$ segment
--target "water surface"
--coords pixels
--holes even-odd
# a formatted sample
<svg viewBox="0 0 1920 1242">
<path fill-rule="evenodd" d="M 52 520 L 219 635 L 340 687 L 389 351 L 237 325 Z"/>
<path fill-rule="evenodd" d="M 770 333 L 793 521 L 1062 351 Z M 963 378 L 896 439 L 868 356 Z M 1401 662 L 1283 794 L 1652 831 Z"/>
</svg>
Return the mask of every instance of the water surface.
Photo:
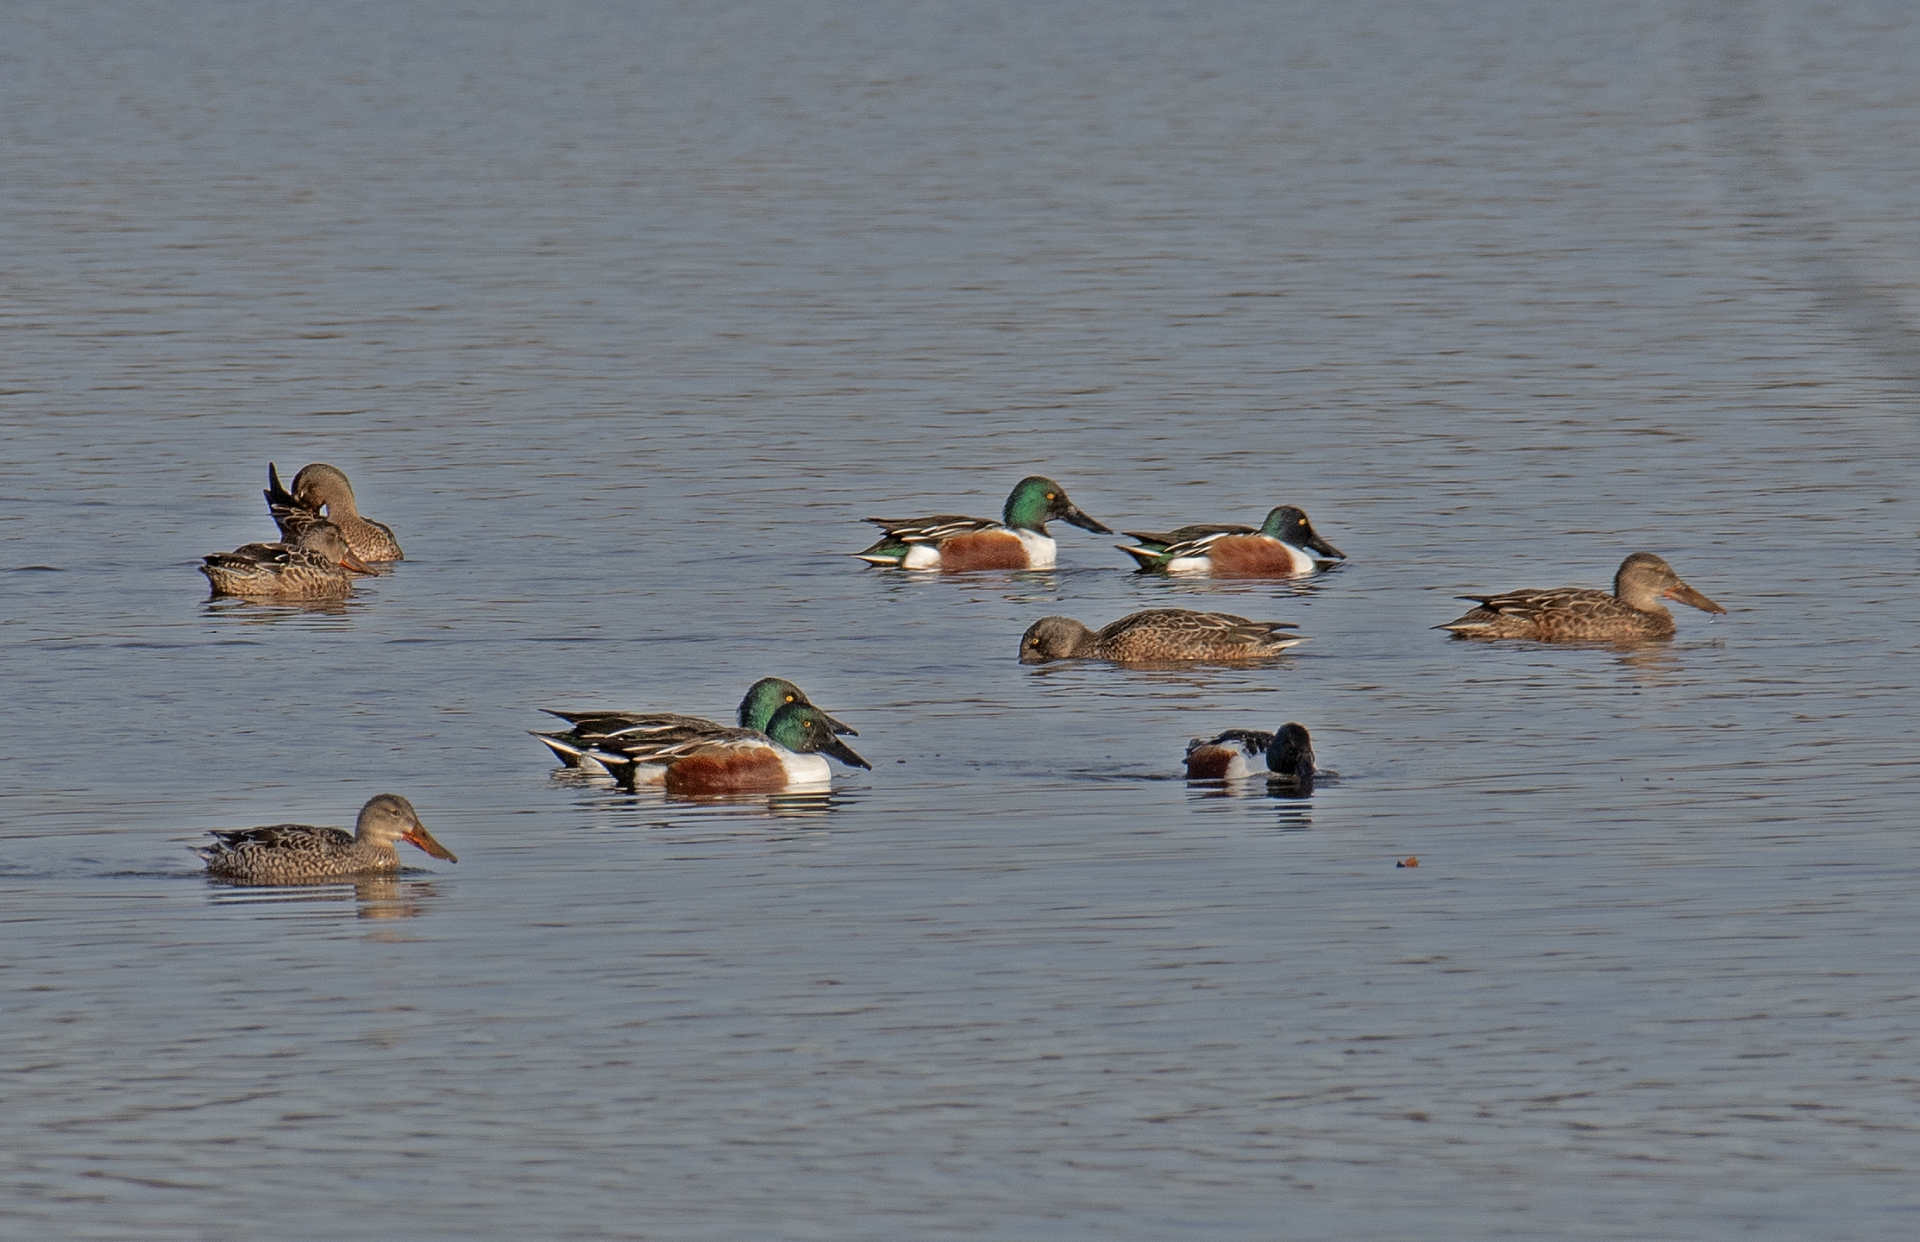
<svg viewBox="0 0 1920 1242">
<path fill-rule="evenodd" d="M 1901 5 L 1153 6 L 329 6 L 69 5 L 13 13 L 0 52 L 8 269 L 0 495 L 9 702 L 0 737 L 4 1195 L 9 1228 L 37 1238 L 1909 1238 L 1916 1224 L 1913 620 L 1919 34 Z M 1134 576 L 1109 540 L 1061 525 L 1058 570 L 945 579 L 863 570 L 864 515 L 995 511 L 1016 479 L 1039 470 L 1115 529 L 1152 530 L 1300 505 L 1353 562 L 1311 583 L 1181 583 Z M 843 773 L 830 796 L 691 803 L 552 773 L 538 707 L 654 707 L 723 715 L 766 673 L 789 676 L 856 728 L 873 772 Z M 337 463 L 411 559 L 327 610 L 207 601 L 196 558 L 263 535 L 265 464 Z M 1468 591 L 1606 581 L 1638 549 L 1657 550 L 1731 615 L 1683 614 L 1676 641 L 1641 651 L 1472 646 L 1433 632 Z M 404 792 L 460 860 L 385 880 L 265 892 L 209 886 L 187 849 L 208 829 L 296 819 L 341 824 L 380 790 Z M 1053 611 L 1091 623 L 1170 604 L 1298 621 L 1313 641 L 1266 667 L 1159 671 L 1015 663 L 1024 627 Z M 1301 720 L 1338 779 L 1305 803 L 1175 780 L 1186 737 Z"/>
</svg>

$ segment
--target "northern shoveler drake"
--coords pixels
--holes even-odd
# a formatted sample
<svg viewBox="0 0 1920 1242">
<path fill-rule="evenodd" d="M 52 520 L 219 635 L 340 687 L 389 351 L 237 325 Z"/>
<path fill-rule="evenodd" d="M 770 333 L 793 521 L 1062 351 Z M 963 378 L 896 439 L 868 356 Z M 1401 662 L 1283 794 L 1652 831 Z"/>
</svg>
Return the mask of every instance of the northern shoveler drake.
<svg viewBox="0 0 1920 1242">
<path fill-rule="evenodd" d="M 215 878 L 262 883 L 304 882 L 370 873 L 393 872 L 401 867 L 395 844 L 404 840 L 436 858 L 457 863 L 457 857 L 432 837 L 407 799 L 391 793 L 374 796 L 361 810 L 352 836 L 337 828 L 282 824 L 230 831 L 213 831 L 216 844 L 194 850 L 206 861 L 208 874 Z"/>
<path fill-rule="evenodd" d="M 1185 759 L 1187 780 L 1235 780 L 1253 776 L 1265 776 L 1271 790 L 1307 795 L 1312 794 L 1316 768 L 1310 735 L 1304 726 L 1289 722 L 1274 733 L 1240 729 L 1229 729 L 1212 738 L 1192 738 L 1187 747 Z M 1262 768 L 1254 768 L 1253 761 L 1264 760 Z"/>
<path fill-rule="evenodd" d="M 702 735 L 728 731 L 728 727 L 704 718 L 665 712 L 590 711 L 582 712 L 541 709 L 571 724 L 570 730 L 551 732 L 530 731 L 567 767 L 597 770 L 603 767 L 591 753 L 602 745 L 616 745 L 622 739 L 673 746 Z M 767 676 L 750 687 L 737 709 L 737 726 L 742 729 L 765 732 L 777 710 L 790 704 L 812 705 L 810 699 L 796 684 L 780 678 Z M 825 719 L 834 733 L 857 737 L 857 731 L 827 715 Z"/>
<path fill-rule="evenodd" d="M 871 769 L 871 765 L 838 738 L 831 719 L 811 704 L 790 703 L 776 710 L 764 731 L 742 728 L 679 729 L 652 734 L 630 733 L 611 737 L 590 755 L 625 785 L 662 784 L 670 793 L 703 794 L 776 792 L 797 787 L 816 787 L 830 783 L 831 770 L 822 755 L 829 755 L 848 766 Z"/>
<path fill-rule="evenodd" d="M 1164 534 L 1126 533 L 1136 545 L 1115 545 L 1137 561 L 1140 573 L 1160 571 L 1175 574 L 1203 574 L 1221 577 L 1264 577 L 1305 575 L 1346 559 L 1344 554 L 1315 532 L 1305 512 L 1291 505 L 1273 508 L 1259 529 L 1236 525 L 1189 525 Z"/>
<path fill-rule="evenodd" d="M 357 511 L 353 490 L 344 472 L 326 463 L 310 463 L 296 474 L 291 491 L 283 487 L 274 464 L 269 462 L 269 487 L 262 492 L 285 540 L 295 540 L 306 524 L 323 516 L 338 527 L 357 556 L 366 561 L 397 561 L 405 559 L 390 527 L 363 517 Z"/>
<path fill-rule="evenodd" d="M 356 577 L 375 573 L 349 547 L 338 527 L 323 519 L 304 527 L 296 543 L 252 543 L 229 552 L 206 555 L 199 570 L 207 576 L 214 594 L 258 598 L 301 599 L 331 599 L 344 597 L 351 592 Z"/>
<path fill-rule="evenodd" d="M 1457 637 L 1487 639 L 1522 639 L 1547 642 L 1627 642 L 1667 638 L 1676 633 L 1675 619 L 1659 601 L 1670 598 L 1709 613 L 1724 614 L 1727 610 L 1680 579 L 1667 562 L 1654 553 L 1642 552 L 1627 556 L 1616 573 L 1613 593 L 1571 586 L 1552 589 L 1526 589 L 1485 596 L 1461 596 L 1479 605 L 1458 619 L 1434 628 L 1449 630 Z"/>
<path fill-rule="evenodd" d="M 1241 661 L 1269 657 L 1307 640 L 1303 635 L 1278 633 L 1298 628 L 1292 623 L 1251 620 L 1231 614 L 1156 608 L 1131 614 L 1095 632 L 1073 619 L 1053 615 L 1036 622 L 1022 636 L 1019 660 L 1026 665 L 1072 658 L 1092 658 L 1120 662 Z"/>
<path fill-rule="evenodd" d="M 953 515 L 941 515 L 915 519 L 865 518 L 885 531 L 881 539 L 855 557 L 875 566 L 952 571 L 995 569 L 1047 569 L 1055 566 L 1056 545 L 1045 529 L 1048 521 L 1058 519 L 1092 532 L 1113 533 L 1111 529 L 1078 509 L 1057 482 L 1040 476 L 1031 476 L 1018 482 L 1006 501 L 1001 521 Z"/>
</svg>

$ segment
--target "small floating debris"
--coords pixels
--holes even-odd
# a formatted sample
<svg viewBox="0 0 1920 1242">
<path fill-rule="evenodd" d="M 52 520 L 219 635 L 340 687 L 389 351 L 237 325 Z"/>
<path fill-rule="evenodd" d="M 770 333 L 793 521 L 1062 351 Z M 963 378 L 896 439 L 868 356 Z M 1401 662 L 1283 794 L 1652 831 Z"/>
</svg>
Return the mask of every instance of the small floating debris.
<svg viewBox="0 0 1920 1242">
<path fill-rule="evenodd" d="M 1419 861 L 1417 856 L 1410 856 L 1405 859 L 1396 862 L 1396 868 L 1414 868 L 1419 866 Z"/>
</svg>

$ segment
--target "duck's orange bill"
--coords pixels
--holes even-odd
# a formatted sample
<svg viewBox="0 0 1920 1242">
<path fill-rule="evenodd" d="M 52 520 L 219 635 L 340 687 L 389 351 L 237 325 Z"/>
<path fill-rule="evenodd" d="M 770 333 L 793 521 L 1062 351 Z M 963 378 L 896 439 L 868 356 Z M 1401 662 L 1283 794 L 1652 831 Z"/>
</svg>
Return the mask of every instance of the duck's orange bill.
<svg viewBox="0 0 1920 1242">
<path fill-rule="evenodd" d="M 340 566 L 354 573 L 369 576 L 379 576 L 379 572 L 371 568 L 350 550 L 345 551 L 343 559 L 339 562 Z"/>
<path fill-rule="evenodd" d="M 451 862 L 457 862 L 457 857 L 443 846 L 425 829 L 424 825 L 415 822 L 411 829 L 401 838 L 419 848 L 431 856 Z"/>
</svg>

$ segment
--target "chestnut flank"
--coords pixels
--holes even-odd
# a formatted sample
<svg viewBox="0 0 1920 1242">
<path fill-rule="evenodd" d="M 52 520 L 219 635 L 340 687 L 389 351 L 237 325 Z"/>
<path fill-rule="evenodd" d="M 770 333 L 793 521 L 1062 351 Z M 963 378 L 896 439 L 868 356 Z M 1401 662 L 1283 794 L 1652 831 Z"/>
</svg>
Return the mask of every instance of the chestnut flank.
<svg viewBox="0 0 1920 1242">
<path fill-rule="evenodd" d="M 667 770 L 664 780 L 666 791 L 679 793 L 773 792 L 784 789 L 788 783 L 787 771 L 777 754 L 765 748 L 744 749 L 715 747 L 698 751 L 676 761 Z"/>
<path fill-rule="evenodd" d="M 941 545 L 941 569 L 945 571 L 961 571 L 995 569 L 1025 569 L 1029 563 L 1025 544 L 1012 532 L 991 531 L 954 537 Z"/>
<path fill-rule="evenodd" d="M 1239 536 L 1229 535 L 1215 540 L 1208 549 L 1212 575 L 1226 577 L 1257 577 L 1290 576 L 1295 572 L 1293 559 L 1287 548 L 1278 540 L 1258 535 Z"/>
</svg>

